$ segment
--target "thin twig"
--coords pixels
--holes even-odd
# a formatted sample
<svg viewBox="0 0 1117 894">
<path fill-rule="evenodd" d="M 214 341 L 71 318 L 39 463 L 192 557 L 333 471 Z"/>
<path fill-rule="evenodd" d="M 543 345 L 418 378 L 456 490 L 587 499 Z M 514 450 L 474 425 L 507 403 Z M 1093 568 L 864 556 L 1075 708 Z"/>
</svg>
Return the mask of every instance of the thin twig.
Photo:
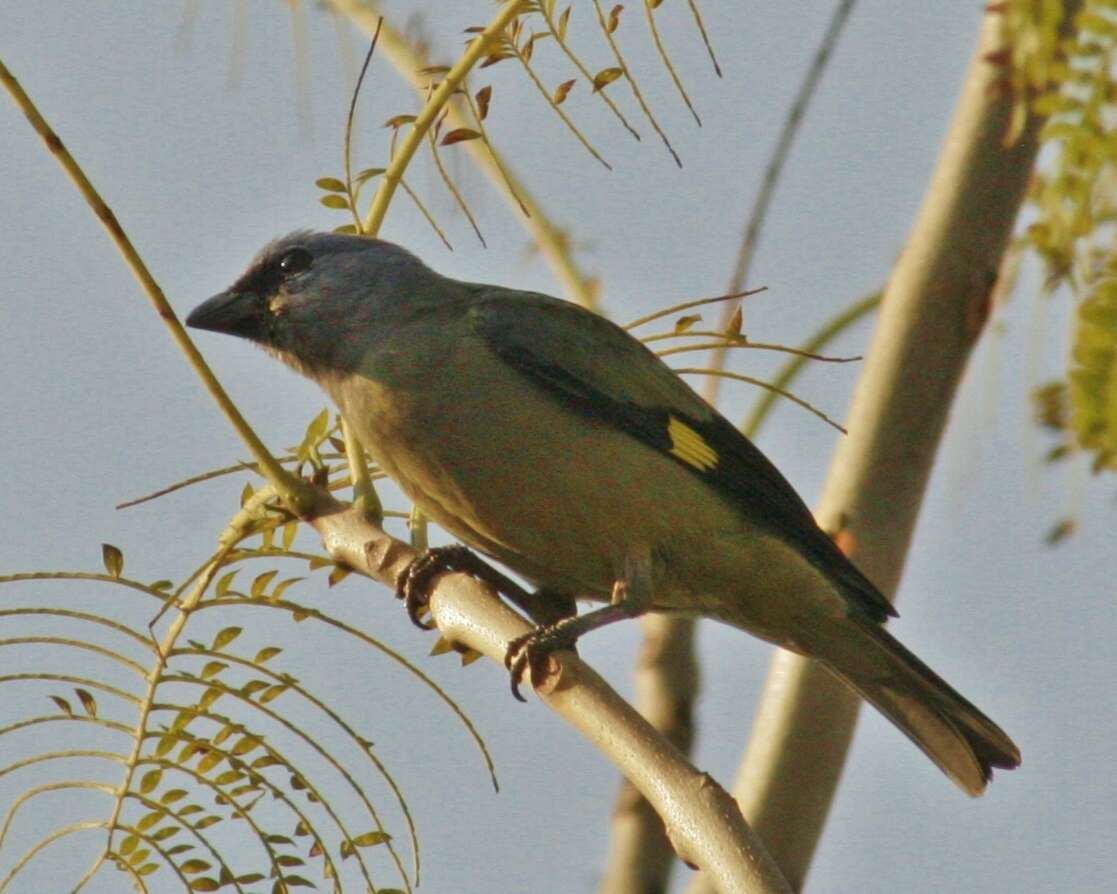
<svg viewBox="0 0 1117 894">
<path fill-rule="evenodd" d="M 509 191 L 499 190 L 502 196 L 511 196 L 527 210 L 528 216 L 520 220 L 540 249 L 568 298 L 588 308 L 596 307 L 596 294 L 592 277 L 587 276 L 576 263 L 571 246 L 562 229 L 552 221 L 544 208 L 536 202 L 526 185 L 520 182 L 501 157 L 495 146 L 486 140 L 484 147 L 476 141 L 466 141 L 465 150 L 492 182 L 504 181 Z M 422 77 L 416 74 L 430 62 L 423 50 L 384 22 L 379 46 L 395 69 L 420 95 L 425 96 L 427 87 Z M 327 0 L 330 8 L 346 14 L 350 20 L 369 35 L 374 30 L 376 19 L 369 0 Z M 458 114 L 455 105 L 450 103 L 448 121 L 452 127 L 467 127 L 471 122 Z"/>
<path fill-rule="evenodd" d="M 690 111 L 698 126 L 702 127 L 702 122 L 689 97 L 672 63 L 663 43 L 656 23 L 651 0 L 644 0 L 645 15 L 654 43 L 662 61 L 686 106 Z"/>
<path fill-rule="evenodd" d="M 511 36 L 505 36 L 506 44 L 520 63 L 534 85 L 554 112 L 588 152 L 606 168 L 611 171 L 612 167 L 599 153 L 555 101 L 530 64 L 522 50 Z"/>
<path fill-rule="evenodd" d="M 541 3 L 539 11 L 546 22 L 559 47 L 588 83 L 592 86 L 594 78 L 592 74 L 572 51 L 565 39 L 560 33 L 553 19 L 553 9 L 549 9 L 546 3 Z M 595 92 L 613 113 L 624 127 L 637 141 L 641 140 L 640 134 L 632 127 L 605 90 L 599 90 Z"/>
<path fill-rule="evenodd" d="M 352 135 L 357 103 L 367 71 L 374 55 L 383 21 L 383 16 L 378 21 L 377 26 L 356 81 L 349 105 L 344 132 L 343 153 L 346 191 L 349 201 L 349 209 L 354 221 L 355 228 L 358 234 L 362 232 L 362 222 L 356 210 L 356 198 L 353 187 L 351 167 L 351 157 Z"/>
<path fill-rule="evenodd" d="M 471 113 L 475 125 L 487 150 L 490 160 L 507 188 L 510 195 L 515 201 L 524 215 L 530 218 L 533 215 L 519 194 L 516 187 L 502 161 L 493 148 L 484 124 L 483 116 L 477 106 L 467 84 L 463 84 L 462 94 Z"/>
<path fill-rule="evenodd" d="M 806 409 L 843 434 L 848 434 L 847 430 L 841 425 L 803 399 L 799 398 L 787 390 L 779 388 L 760 379 L 737 373 L 721 370 L 712 370 L 708 368 L 677 368 L 673 371 L 679 374 L 688 374 L 714 376 L 752 384 L 775 393 Z"/>
<path fill-rule="evenodd" d="M 211 370 L 181 324 L 161 289 L 150 273 L 116 218 L 57 135 L 50 127 L 7 67 L 0 60 L 0 81 L 99 219 L 171 334 L 172 338 L 219 407 L 255 458 L 266 477 L 274 484 L 279 495 L 298 514 L 307 511 L 316 499 L 313 488 L 291 475 L 271 454 L 241 414 Z"/>
<path fill-rule="evenodd" d="M 437 144 L 438 126 L 427 131 L 429 145 L 434 163 L 439 176 L 450 193 L 456 204 L 466 217 L 483 248 L 487 248 L 487 244 L 474 217 L 470 211 L 460 191 L 453 182 L 445 168 L 440 157 Z"/>
<path fill-rule="evenodd" d="M 881 293 L 876 292 L 860 300 L 824 325 L 815 335 L 801 346 L 800 355 L 788 361 L 771 382 L 774 389 L 786 389 L 805 366 L 805 358 L 810 358 L 838 335 L 878 307 L 881 299 Z M 751 439 L 755 437 L 779 397 L 778 391 L 770 390 L 759 398 L 741 428 L 744 434 Z"/>
<path fill-rule="evenodd" d="M 444 78 L 413 124 L 399 151 L 384 174 L 377 192 L 365 218 L 365 231 L 373 236 L 378 233 L 395 190 L 401 184 L 403 173 L 409 164 L 425 135 L 468 73 L 494 44 L 499 41 L 508 23 L 523 11 L 529 0 L 508 0 L 483 32 L 476 37 Z"/>
<path fill-rule="evenodd" d="M 694 338 L 703 337 L 722 340 L 727 348 L 749 348 L 791 354 L 807 359 L 830 363 L 845 363 L 858 361 L 863 359 L 860 355 L 845 357 L 832 357 L 797 348 L 771 343 L 754 342 L 741 335 L 734 335 L 712 331 L 686 330 L 681 332 L 669 332 L 659 333 L 641 338 L 644 344 L 678 338 Z"/>
<path fill-rule="evenodd" d="M 595 9 L 601 30 L 604 35 L 617 63 L 630 87 L 637 102 L 651 126 L 660 137 L 679 168 L 682 168 L 682 162 L 666 135 L 659 125 L 646 102 L 621 53 L 610 31 L 602 8 L 599 0 L 592 0 Z"/>
<path fill-rule="evenodd" d="M 729 301 L 754 295 L 766 291 L 766 287 L 761 287 L 752 290 L 740 291 L 728 294 L 683 302 L 638 318 L 626 324 L 622 328 L 629 331 L 643 325 L 690 308 L 718 302 Z"/>
<path fill-rule="evenodd" d="M 688 0 L 688 4 L 691 10 L 694 19 L 702 38 L 714 68 L 716 75 L 720 78 L 723 76 L 711 43 L 695 0 Z"/>
<path fill-rule="evenodd" d="M 766 166 L 763 181 L 750 211 L 728 290 L 736 291 L 741 289 L 747 278 L 774 192 L 780 181 L 783 169 L 808 108 L 832 54 L 834 47 L 857 0 L 839 0 L 826 31 L 816 51 L 810 66 L 788 113 L 775 146 Z M 712 404 L 716 403 L 719 378 L 711 377 L 702 394 Z M 714 349 L 708 362 L 712 369 L 724 368 L 725 351 Z M 728 305 L 723 311 L 719 328 L 726 327 L 736 308 Z"/>
</svg>

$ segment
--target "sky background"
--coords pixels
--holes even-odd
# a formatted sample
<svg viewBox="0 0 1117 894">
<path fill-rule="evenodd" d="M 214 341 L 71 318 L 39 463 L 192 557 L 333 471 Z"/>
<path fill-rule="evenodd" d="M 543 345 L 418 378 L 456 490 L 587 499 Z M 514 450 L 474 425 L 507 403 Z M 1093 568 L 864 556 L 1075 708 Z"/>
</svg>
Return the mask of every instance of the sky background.
<svg viewBox="0 0 1117 894">
<path fill-rule="evenodd" d="M 1022 770 L 999 775 L 984 799 L 968 801 L 884 719 L 866 710 L 807 887 L 812 892 L 1103 891 L 1112 881 L 1112 829 L 1117 818 L 1113 486 L 1076 466 L 1044 467 L 1045 441 L 1030 421 L 1028 390 L 1059 373 L 1067 345 L 1065 302 L 1037 297 L 1035 267 L 1026 266 L 1018 289 L 977 348 L 953 411 L 900 590 L 894 633 L 1013 735 L 1025 755 Z M 316 177 L 341 174 L 341 128 L 365 39 L 313 7 L 296 14 L 307 29 L 297 54 L 286 3 L 0 3 L 0 54 L 88 173 L 181 315 L 233 281 L 263 242 L 296 228 L 331 228 L 347 221 L 317 203 Z M 113 506 L 194 473 L 240 460 L 246 453 L 189 370 L 94 218 L 13 105 L 0 102 L 0 334 L 0 425 L 4 446 L 0 572 L 99 568 L 102 541 L 123 548 L 129 577 L 180 581 L 211 552 L 250 475 L 239 474 L 122 512 Z M 723 292 L 763 165 L 834 5 L 706 1 L 702 7 L 726 77 L 716 78 L 681 0 L 662 5 L 658 22 L 705 125 L 697 129 L 650 50 L 639 4 L 628 5 L 618 37 L 685 165 L 679 171 L 618 82 L 608 89 L 645 137 L 633 142 L 579 84 L 564 106 L 615 168 L 610 174 L 583 151 L 508 61 L 481 73 L 472 85 L 494 84 L 489 132 L 553 218 L 572 232 L 585 269 L 602 279 L 603 310 L 622 321 L 684 299 Z M 330 591 L 320 571 L 288 593 L 364 628 L 415 662 L 462 704 L 493 752 L 502 791 L 496 795 L 468 735 L 439 701 L 383 656 L 278 613 L 200 612 L 188 633 L 203 641 L 225 625 L 244 625 L 243 654 L 274 641 L 287 649 L 277 664 L 329 699 L 370 739 L 406 794 L 422 838 L 424 892 L 593 891 L 600 873 L 617 780 L 611 765 L 535 701 L 513 703 L 502 668 L 426 656 L 434 638 L 413 628 L 384 589 L 355 578 Z M 748 284 L 769 289 L 747 305 L 744 330 L 753 340 L 796 344 L 833 313 L 883 284 L 916 212 L 977 34 L 983 3 L 971 0 L 906 5 L 858 3 L 790 159 Z M 556 293 L 558 288 L 503 198 L 452 147 L 444 152 L 489 242 L 482 250 L 424 160 L 410 177 L 453 241 L 451 254 L 401 196 L 381 231 L 448 275 Z M 698 633 L 703 671 L 696 764 L 730 783 L 771 655 L 768 645 L 709 622 Z M 274 448 L 295 444 L 326 401 L 318 391 L 245 343 L 203 333 L 198 343 L 250 422 Z M 819 492 L 837 434 L 811 415 L 782 405 L 759 441 L 810 503 Z M 65 823 L 106 817 L 107 796 L 68 791 L 33 798 L 0 846 L 0 878 L 36 838 Z M 144 627 L 153 614 L 149 602 L 103 585 L 0 586 L 0 606 L 81 606 Z M 388 150 L 382 122 L 417 105 L 385 60 L 376 61 L 360 102 L 354 165 L 381 166 Z M 487 22 L 493 3 L 383 3 L 392 20 L 428 35 L 437 61 L 453 60 L 466 27 Z M 96 853 L 99 832 L 69 838 L 32 862 L 9 889 L 17 893 L 66 891 Z M 40 668 L 99 676 L 138 691 L 136 678 L 91 653 L 0 643 L 0 675 Z M 125 736 L 54 722 L 0 737 L 0 768 L 36 751 L 128 745 Z M 627 695 L 639 625 L 624 623 L 586 638 L 581 654 Z M 797 383 L 796 392 L 838 419 L 844 415 L 858 367 L 816 364 Z M 0 776 L 0 807 L 38 782 L 89 777 L 120 781 L 111 764 L 64 761 Z M 63 683 L 4 683 L 0 725 L 53 710 L 48 694 L 74 695 Z M 594 69 L 610 64 L 585 4 L 577 4 L 570 33 Z M 83 634 L 79 626 L 41 617 L 3 620 L 1 638 Z M 736 371 L 764 376 L 780 359 L 750 351 L 734 358 Z M 386 789 L 361 767 L 394 835 L 405 838 Z M 731 385 L 720 406 L 739 420 L 758 393 Z M 544 44 L 536 58 L 549 86 L 572 76 Z M 1051 526 L 1073 513 L 1080 531 L 1054 550 L 1043 543 Z M 833 353 L 858 353 L 871 331 L 866 323 L 844 335 Z M 121 880 L 110 867 L 86 891 L 120 891 Z M 101 695 L 101 715 L 132 720 L 125 704 Z M 153 891 L 179 890 L 165 868 L 151 878 Z M 393 878 L 381 855 L 373 855 L 383 885 Z M 142 664 L 143 651 L 115 642 Z M 295 701 L 275 704 L 300 717 Z"/>
</svg>

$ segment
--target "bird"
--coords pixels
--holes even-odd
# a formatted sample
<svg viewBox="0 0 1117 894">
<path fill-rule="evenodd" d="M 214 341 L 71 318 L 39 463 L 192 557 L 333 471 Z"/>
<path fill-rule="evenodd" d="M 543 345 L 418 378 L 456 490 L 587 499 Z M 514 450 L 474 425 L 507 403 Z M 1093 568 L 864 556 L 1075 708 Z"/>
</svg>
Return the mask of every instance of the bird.
<svg viewBox="0 0 1117 894">
<path fill-rule="evenodd" d="M 505 566 L 535 587 L 534 604 L 552 616 L 508 649 L 514 676 L 554 648 L 570 646 L 587 631 L 649 610 L 716 619 L 816 661 L 880 711 L 968 795 L 980 795 L 996 769 L 1019 767 L 1020 751 L 1006 733 L 884 629 L 895 608 L 818 524 L 794 488 L 766 456 L 639 340 L 601 315 L 549 295 L 443 277 L 398 244 L 361 235 L 298 231 L 266 244 L 232 286 L 196 307 L 186 318 L 187 326 L 245 338 L 321 386 L 374 460 L 420 510 L 462 543 Z M 573 616 L 574 599 L 606 602 L 605 606 Z"/>
</svg>

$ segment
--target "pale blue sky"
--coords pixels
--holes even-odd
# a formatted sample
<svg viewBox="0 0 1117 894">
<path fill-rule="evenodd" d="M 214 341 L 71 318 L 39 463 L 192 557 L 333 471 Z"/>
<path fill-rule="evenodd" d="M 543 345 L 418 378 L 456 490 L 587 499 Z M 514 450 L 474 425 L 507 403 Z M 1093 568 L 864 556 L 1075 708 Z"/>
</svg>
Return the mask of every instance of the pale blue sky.
<svg viewBox="0 0 1117 894">
<path fill-rule="evenodd" d="M 984 799 L 970 802 L 884 720 L 866 711 L 807 888 L 811 891 L 1103 891 L 1111 871 L 1117 760 L 1111 484 L 1039 464 L 1046 444 L 1029 423 L 1027 389 L 1057 372 L 1065 343 L 1062 306 L 1034 298 L 1034 275 L 1030 276 L 976 354 L 954 413 L 907 567 L 894 632 L 1013 735 L 1025 754 L 1022 770 L 999 776 Z M 300 95 L 286 3 L 248 2 L 243 57 L 234 58 L 234 3 L 73 3 L 0 4 L 0 53 L 111 205 L 180 313 L 231 282 L 261 243 L 294 228 L 338 226 L 343 216 L 318 205 L 314 178 L 341 172 L 340 134 L 351 85 L 333 22 L 308 8 L 307 94 Z M 41 569 L 99 569 L 102 540 L 122 547 L 132 576 L 181 580 L 208 552 L 235 505 L 246 474 L 119 513 L 113 504 L 245 454 L 177 353 L 93 217 L 13 106 L 0 102 L 0 312 L 5 511 L 0 526 L 0 573 Z M 613 125 L 580 84 L 565 105 L 616 168 L 606 173 L 564 132 L 508 62 L 489 70 L 495 93 L 488 127 L 547 209 L 587 247 L 580 258 L 604 283 L 605 310 L 619 320 L 723 288 L 763 163 L 833 4 L 703 3 L 726 78 L 715 78 L 680 0 L 660 8 L 661 27 L 705 123 L 698 129 L 647 51 L 639 4 L 630 4 L 619 35 L 686 167 L 679 172 L 617 83 L 610 90 L 646 137 L 639 145 Z M 274 616 L 197 617 L 199 639 L 230 623 L 254 623 L 252 642 L 284 641 L 286 669 L 350 711 L 408 795 L 424 845 L 424 892 L 592 891 L 602 864 L 616 778 L 610 765 L 537 703 L 513 703 L 501 669 L 425 657 L 434 639 L 413 629 L 387 593 L 356 579 L 328 593 L 320 573 L 290 593 L 362 625 L 414 660 L 464 705 L 494 752 L 503 791 L 494 796 L 472 745 L 446 710 L 378 656 Z M 898 3 L 859 3 L 813 106 L 782 183 L 749 284 L 768 287 L 747 309 L 745 330 L 756 341 L 797 342 L 834 311 L 879 286 L 905 240 L 975 39 L 982 2 Z M 411 178 L 447 229 L 456 251 L 448 253 L 405 200 L 396 203 L 381 235 L 405 244 L 445 274 L 556 292 L 507 205 L 462 159 L 454 167 L 490 244 L 481 250 L 424 163 Z M 697 764 L 729 782 L 766 672 L 770 648 L 735 631 L 707 623 L 699 636 L 704 665 Z M 326 401 L 315 389 L 245 344 L 205 335 L 198 342 L 252 424 L 275 447 L 293 444 Z M 781 407 L 760 442 L 810 502 L 822 482 L 835 434 L 807 414 Z M 381 122 L 416 105 L 381 59 L 361 100 L 356 165 L 380 165 L 387 149 Z M 105 797 L 62 795 L 35 800 L 0 851 L 0 877 L 35 837 L 62 823 L 104 816 Z M 150 608 L 112 589 L 0 588 L 0 608 L 44 600 L 118 614 L 143 628 Z M 58 892 L 84 868 L 97 843 L 90 833 L 32 863 L 13 892 Z M 639 629 L 630 623 L 587 637 L 582 654 L 626 693 Z M 796 386 L 802 396 L 841 418 L 857 368 L 816 365 Z M 90 747 L 81 725 L 54 725 L 0 740 L 0 766 L 38 749 Z M 461 29 L 484 21 L 493 3 L 438 4 L 444 19 L 426 24 L 441 60 L 461 46 Z M 0 723 L 52 709 L 45 696 L 66 687 L 5 684 Z M 74 768 L 0 778 L 0 806 L 34 783 L 83 775 Z M 1069 510 L 1079 514 L 1081 532 L 1055 551 L 1042 545 L 1046 530 Z M 596 68 L 608 63 L 580 3 L 572 25 Z M 15 673 L 47 656 L 14 646 L 0 648 L 0 673 Z M 114 671 L 74 652 L 54 652 L 56 670 Z M 740 386 L 726 390 L 723 409 L 738 419 L 756 395 Z M 771 371 L 775 360 L 749 352 L 734 368 L 753 375 Z M 569 76 L 541 46 L 539 63 L 550 84 Z M 862 325 L 834 350 L 857 353 L 869 331 Z M 5 620 L 3 638 L 48 628 Z M 122 890 L 110 869 L 88 891 Z M 419 2 L 383 4 L 401 22 Z M 103 697 L 102 713 L 128 719 L 123 706 Z M 365 40 L 351 33 L 352 62 L 358 62 Z M 164 869 L 152 890 L 176 890 Z"/>
</svg>

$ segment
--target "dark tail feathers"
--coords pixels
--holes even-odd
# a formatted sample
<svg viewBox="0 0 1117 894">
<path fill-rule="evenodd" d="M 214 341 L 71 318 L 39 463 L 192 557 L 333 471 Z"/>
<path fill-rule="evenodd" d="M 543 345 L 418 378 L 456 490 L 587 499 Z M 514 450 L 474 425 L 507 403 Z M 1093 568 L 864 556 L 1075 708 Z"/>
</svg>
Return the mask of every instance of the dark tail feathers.
<svg viewBox="0 0 1117 894">
<path fill-rule="evenodd" d="M 981 795 L 995 768 L 1012 769 L 1020 765 L 1021 757 L 1018 748 L 1000 728 L 874 621 L 852 618 L 852 622 L 866 635 L 855 646 L 859 654 L 851 660 L 850 650 L 842 649 L 842 661 L 832 663 L 823 659 L 825 666 L 884 714 L 903 732 L 962 789 L 971 796 Z"/>
</svg>

